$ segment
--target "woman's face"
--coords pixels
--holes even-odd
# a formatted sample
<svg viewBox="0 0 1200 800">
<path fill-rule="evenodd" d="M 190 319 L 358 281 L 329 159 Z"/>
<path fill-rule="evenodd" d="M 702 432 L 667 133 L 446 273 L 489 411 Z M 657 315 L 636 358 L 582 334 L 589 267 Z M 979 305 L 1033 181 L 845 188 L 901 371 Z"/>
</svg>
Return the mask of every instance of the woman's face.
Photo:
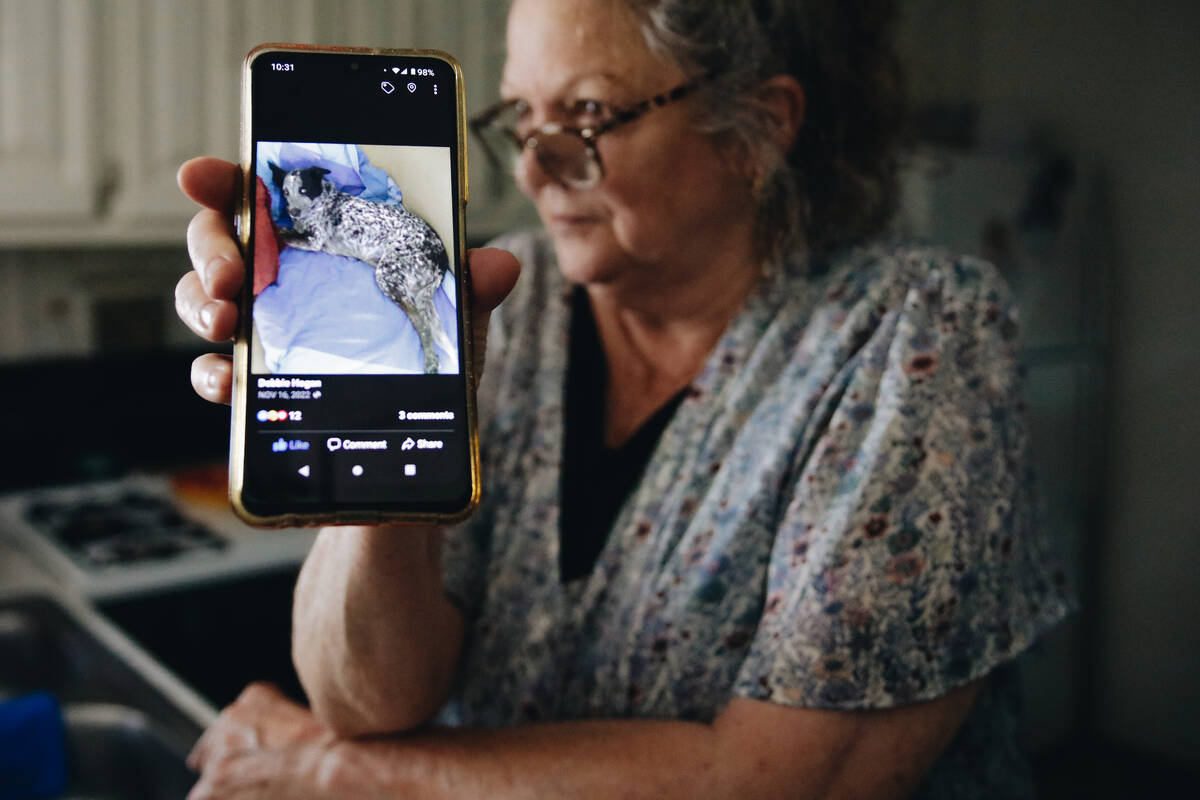
<svg viewBox="0 0 1200 800">
<path fill-rule="evenodd" d="M 515 175 L 522 191 L 533 200 L 556 248 L 560 267 L 570 281 L 647 288 L 695 278 L 697 270 L 729 250 L 730 237 L 750 239 L 753 224 L 748 182 L 720 153 L 710 138 L 695 131 L 689 121 L 694 96 L 655 109 L 601 137 L 597 142 L 606 177 L 592 189 L 570 189 L 545 173 L 527 150 Z M 589 100 L 623 108 L 674 88 L 688 80 L 678 66 L 653 54 L 644 43 L 636 19 L 623 0 L 515 0 L 509 19 L 508 54 L 501 86 L 502 97 L 527 103 L 526 130 L 549 121 L 587 128 Z"/>
</svg>

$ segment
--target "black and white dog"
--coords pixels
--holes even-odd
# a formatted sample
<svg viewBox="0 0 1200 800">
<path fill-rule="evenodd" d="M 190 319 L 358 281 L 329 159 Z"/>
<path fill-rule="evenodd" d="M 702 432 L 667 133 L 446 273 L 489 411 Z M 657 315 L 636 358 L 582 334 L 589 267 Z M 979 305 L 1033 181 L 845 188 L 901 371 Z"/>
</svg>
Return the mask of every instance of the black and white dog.
<svg viewBox="0 0 1200 800">
<path fill-rule="evenodd" d="M 402 309 L 414 326 L 421 342 L 426 373 L 437 373 L 439 363 L 434 344 L 451 354 L 456 348 L 442 328 L 434 306 L 434 296 L 449 266 L 446 250 L 440 238 L 429 224 L 400 205 L 384 205 L 342 192 L 324 177 L 330 170 L 315 166 L 287 171 L 269 162 L 274 182 L 280 189 L 294 228 L 282 233 L 284 243 L 295 248 L 352 257 L 373 266 L 376 282 L 382 292 Z"/>
</svg>

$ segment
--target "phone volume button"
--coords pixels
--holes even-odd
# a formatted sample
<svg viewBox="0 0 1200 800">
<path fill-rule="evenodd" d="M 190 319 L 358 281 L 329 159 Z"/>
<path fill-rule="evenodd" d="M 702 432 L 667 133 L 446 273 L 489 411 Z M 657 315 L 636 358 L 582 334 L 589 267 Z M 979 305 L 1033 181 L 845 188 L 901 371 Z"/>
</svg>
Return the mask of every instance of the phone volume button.
<svg viewBox="0 0 1200 800">
<path fill-rule="evenodd" d="M 249 237 L 250 229 L 250 220 L 251 206 L 244 201 L 239 203 L 238 207 L 233 216 L 235 235 L 239 242 L 244 241 Z"/>
</svg>

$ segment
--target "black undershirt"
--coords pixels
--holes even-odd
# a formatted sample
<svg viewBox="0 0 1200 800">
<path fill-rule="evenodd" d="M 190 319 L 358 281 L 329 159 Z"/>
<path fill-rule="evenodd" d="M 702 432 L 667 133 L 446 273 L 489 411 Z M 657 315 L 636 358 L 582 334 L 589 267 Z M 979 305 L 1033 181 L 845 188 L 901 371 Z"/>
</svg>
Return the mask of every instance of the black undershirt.
<svg viewBox="0 0 1200 800">
<path fill-rule="evenodd" d="M 606 390 L 609 377 L 607 364 L 586 291 L 577 286 L 573 293 L 568 366 L 565 390 L 565 430 L 561 486 L 559 567 L 562 582 L 566 583 L 591 573 L 621 506 L 636 486 L 663 431 L 679 406 L 683 392 L 676 395 L 657 411 L 621 446 L 612 449 L 604 443 Z"/>
</svg>

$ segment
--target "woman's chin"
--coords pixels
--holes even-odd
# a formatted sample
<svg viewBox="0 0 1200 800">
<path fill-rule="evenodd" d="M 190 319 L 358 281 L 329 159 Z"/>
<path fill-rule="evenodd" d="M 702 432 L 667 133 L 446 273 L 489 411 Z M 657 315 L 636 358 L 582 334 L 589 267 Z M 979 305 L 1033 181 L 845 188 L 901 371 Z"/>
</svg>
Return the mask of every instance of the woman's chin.
<svg viewBox="0 0 1200 800">
<path fill-rule="evenodd" d="M 556 237 L 553 240 L 560 273 L 571 283 L 592 284 L 612 282 L 622 271 L 623 259 L 614 258 L 611 252 L 575 237 Z"/>
<path fill-rule="evenodd" d="M 614 275 L 608 271 L 589 265 L 560 261 L 560 272 L 567 282 L 573 284 L 604 285 L 612 282 Z"/>
</svg>

